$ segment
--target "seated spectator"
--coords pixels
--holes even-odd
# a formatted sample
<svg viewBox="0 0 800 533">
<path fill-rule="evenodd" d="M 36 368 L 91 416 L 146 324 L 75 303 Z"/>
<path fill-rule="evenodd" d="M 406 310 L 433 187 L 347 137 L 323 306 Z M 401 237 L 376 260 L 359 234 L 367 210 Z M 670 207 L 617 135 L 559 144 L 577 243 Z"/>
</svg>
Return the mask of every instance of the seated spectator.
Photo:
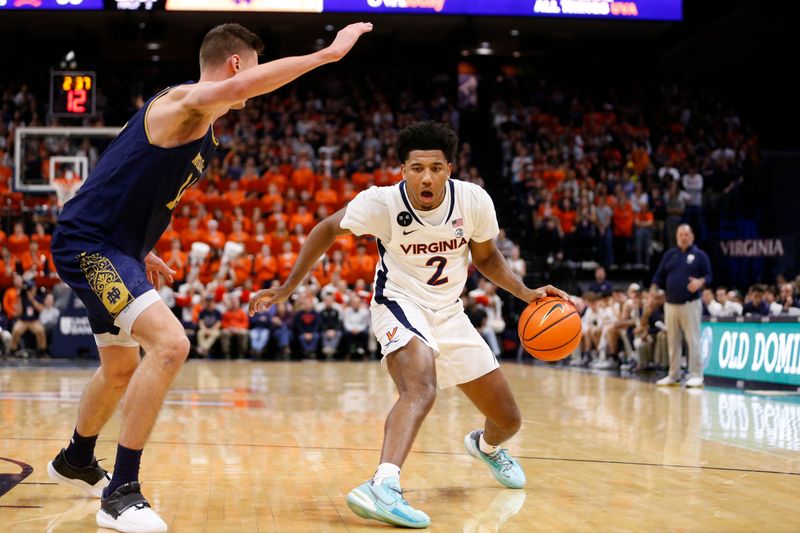
<svg viewBox="0 0 800 533">
<path fill-rule="evenodd" d="M 335 302 L 333 295 L 330 294 L 323 297 L 322 305 L 319 312 L 320 318 L 321 340 L 321 352 L 329 360 L 337 353 L 342 335 L 341 312 L 340 313 L 341 306 Z"/>
<path fill-rule="evenodd" d="M 275 306 L 275 312 L 272 318 L 272 334 L 275 338 L 279 352 L 282 358 L 288 359 L 291 353 L 292 329 L 294 317 L 290 305 L 284 301 Z M 273 282 L 273 287 L 277 285 L 277 282 Z"/>
<path fill-rule="evenodd" d="M 589 291 L 601 297 L 606 297 L 611 295 L 613 291 L 613 286 L 606 278 L 606 271 L 602 266 L 598 266 L 595 270 L 595 281 L 589 285 Z"/>
<path fill-rule="evenodd" d="M 44 328 L 46 337 L 46 342 L 47 346 L 51 346 L 53 332 L 58 325 L 60 314 L 60 310 L 54 306 L 54 297 L 52 293 L 47 293 L 44 298 L 43 304 L 43 308 L 40 312 L 39 318 Z"/>
<path fill-rule="evenodd" d="M 313 308 L 313 296 L 307 296 L 302 298 L 299 308 L 294 317 L 293 326 L 293 333 L 299 344 L 304 358 L 315 359 L 319 343 L 321 323 L 320 316 Z"/>
<path fill-rule="evenodd" d="M 757 284 L 751 287 L 749 291 L 743 307 L 743 312 L 745 316 L 767 316 L 770 314 L 769 305 L 765 299 L 764 296 L 765 289 L 763 285 Z"/>
<path fill-rule="evenodd" d="M 702 311 L 702 316 L 711 316 L 713 317 L 720 316 L 722 312 L 722 305 L 714 299 L 714 292 L 709 288 L 704 288 L 701 295 Z"/>
<path fill-rule="evenodd" d="M 776 316 L 784 315 L 785 316 L 796 316 L 800 315 L 800 302 L 794 298 L 793 290 L 794 288 L 792 283 L 783 283 L 780 287 L 780 292 L 779 297 L 770 307 L 770 314 Z"/>
<path fill-rule="evenodd" d="M 742 305 L 729 297 L 729 293 L 725 287 L 718 287 L 715 292 L 715 300 L 720 304 L 719 313 L 718 315 L 714 315 L 710 308 L 709 311 L 712 312 L 711 316 L 716 316 L 723 318 L 726 317 L 732 317 L 741 316 L 743 311 Z M 715 305 L 714 308 L 716 310 Z"/>
<path fill-rule="evenodd" d="M 272 324 L 272 320 L 275 315 L 276 306 L 271 306 L 266 311 L 262 311 L 254 314 L 249 320 L 250 350 L 251 359 L 255 360 L 259 360 L 263 358 L 270 338 Z"/>
<path fill-rule="evenodd" d="M 224 302 L 226 309 L 222 316 L 221 325 L 221 336 L 222 352 L 226 359 L 230 358 L 232 354 L 231 349 L 231 339 L 235 337 L 237 341 L 237 355 L 248 354 L 249 324 L 248 315 L 241 306 L 239 297 L 234 295 L 226 295 Z"/>
<path fill-rule="evenodd" d="M 353 296 L 344 311 L 343 318 L 345 349 L 345 360 L 350 361 L 352 356 L 357 354 L 362 356 L 362 359 L 367 360 L 367 347 L 370 324 L 370 315 L 368 307 L 365 301 L 359 297 Z"/>
<path fill-rule="evenodd" d="M 28 235 L 25 233 L 23 224 L 20 222 L 15 222 L 13 233 L 8 237 L 6 245 L 13 256 L 18 257 L 20 256 L 29 250 L 30 239 Z"/>
<path fill-rule="evenodd" d="M 205 302 L 203 307 L 198 316 L 197 343 L 197 350 L 200 355 L 207 358 L 210 357 L 210 351 L 213 346 L 220 337 L 222 324 L 222 316 L 217 307 L 213 295 L 209 294 L 205 296 Z"/>
</svg>

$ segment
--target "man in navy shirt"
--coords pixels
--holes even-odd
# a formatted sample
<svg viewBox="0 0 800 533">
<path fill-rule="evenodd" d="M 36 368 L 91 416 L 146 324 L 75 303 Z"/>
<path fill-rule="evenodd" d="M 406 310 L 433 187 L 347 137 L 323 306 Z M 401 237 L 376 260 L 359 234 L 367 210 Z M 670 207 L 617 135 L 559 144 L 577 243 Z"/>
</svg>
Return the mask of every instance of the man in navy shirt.
<svg viewBox="0 0 800 533">
<path fill-rule="evenodd" d="M 668 375 L 656 383 L 662 386 L 675 385 L 680 382 L 682 342 L 682 333 L 686 339 L 689 350 L 689 378 L 686 383 L 687 387 L 703 387 L 703 370 L 700 355 L 700 325 L 702 310 L 700 290 L 711 281 L 711 268 L 708 256 L 694 244 L 694 235 L 689 224 L 681 224 L 677 230 L 677 247 L 669 249 L 664 255 L 654 276 L 651 289 L 660 288 L 666 291 L 665 318 L 667 331 L 670 366 Z"/>
<path fill-rule="evenodd" d="M 602 266 L 598 266 L 595 271 L 595 281 L 589 285 L 589 291 L 604 297 L 611 295 L 613 291 L 613 286 L 606 278 L 606 271 Z"/>
</svg>

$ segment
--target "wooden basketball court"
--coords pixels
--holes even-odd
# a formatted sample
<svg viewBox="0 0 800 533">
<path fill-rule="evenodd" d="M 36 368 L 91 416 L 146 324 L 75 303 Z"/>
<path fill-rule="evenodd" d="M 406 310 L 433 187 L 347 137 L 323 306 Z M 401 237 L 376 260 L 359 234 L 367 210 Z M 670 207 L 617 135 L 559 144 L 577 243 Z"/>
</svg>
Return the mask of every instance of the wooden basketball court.
<svg viewBox="0 0 800 533">
<path fill-rule="evenodd" d="M 800 403 L 793 398 L 751 395 L 724 389 L 658 389 L 649 383 L 543 366 L 503 364 L 523 412 L 523 429 L 508 445 L 525 469 L 529 485 L 520 492 L 499 487 L 486 467 L 464 453 L 463 436 L 482 423 L 481 416 L 457 389 L 441 392 L 403 469 L 402 482 L 409 502 L 432 516 L 431 531 L 493 532 L 498 531 L 800 531 Z M 389 526 L 357 518 L 344 503 L 347 492 L 370 477 L 379 459 L 384 417 L 395 399 L 393 384 L 377 363 L 270 363 L 193 361 L 184 366 L 143 456 L 142 475 L 144 494 L 174 532 L 255 532 L 390 531 Z M 61 532 L 94 531 L 98 501 L 49 482 L 45 465 L 71 437 L 80 395 L 92 368 L 0 366 L 0 522 L 5 532 Z M 117 414 L 100 436 L 97 453 L 111 469 L 120 419 Z"/>
</svg>

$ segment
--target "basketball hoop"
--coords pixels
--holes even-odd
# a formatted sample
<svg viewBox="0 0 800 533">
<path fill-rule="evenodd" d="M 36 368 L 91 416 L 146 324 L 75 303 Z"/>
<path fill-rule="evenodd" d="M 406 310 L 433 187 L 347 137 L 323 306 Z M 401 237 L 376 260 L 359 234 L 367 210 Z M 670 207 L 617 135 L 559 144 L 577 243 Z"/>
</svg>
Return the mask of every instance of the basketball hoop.
<svg viewBox="0 0 800 533">
<path fill-rule="evenodd" d="M 52 185 L 56 192 L 58 209 L 62 209 L 65 203 L 75 196 L 83 181 L 78 177 L 73 177 L 73 173 L 71 171 L 67 171 L 65 178 L 60 178 L 53 180 Z"/>
</svg>

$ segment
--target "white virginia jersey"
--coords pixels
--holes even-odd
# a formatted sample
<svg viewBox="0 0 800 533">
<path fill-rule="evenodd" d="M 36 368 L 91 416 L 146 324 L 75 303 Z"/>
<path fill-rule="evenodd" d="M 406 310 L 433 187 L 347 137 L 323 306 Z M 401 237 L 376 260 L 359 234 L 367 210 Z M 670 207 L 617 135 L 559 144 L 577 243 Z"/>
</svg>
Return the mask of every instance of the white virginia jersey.
<svg viewBox="0 0 800 533">
<path fill-rule="evenodd" d="M 386 299 L 404 298 L 428 309 L 439 310 L 457 301 L 462 293 L 467 277 L 470 240 L 484 242 L 495 237 L 499 232 L 494 205 L 489 195 L 479 186 L 466 182 L 451 179 L 446 183 L 447 191 L 441 209 L 442 215 L 437 224 L 430 223 L 412 207 L 408 198 L 405 181 L 386 187 L 372 187 L 360 193 L 348 204 L 341 226 L 356 235 L 369 234 L 375 235 L 381 259 L 377 265 L 374 282 L 376 303 L 392 303 Z"/>
</svg>

